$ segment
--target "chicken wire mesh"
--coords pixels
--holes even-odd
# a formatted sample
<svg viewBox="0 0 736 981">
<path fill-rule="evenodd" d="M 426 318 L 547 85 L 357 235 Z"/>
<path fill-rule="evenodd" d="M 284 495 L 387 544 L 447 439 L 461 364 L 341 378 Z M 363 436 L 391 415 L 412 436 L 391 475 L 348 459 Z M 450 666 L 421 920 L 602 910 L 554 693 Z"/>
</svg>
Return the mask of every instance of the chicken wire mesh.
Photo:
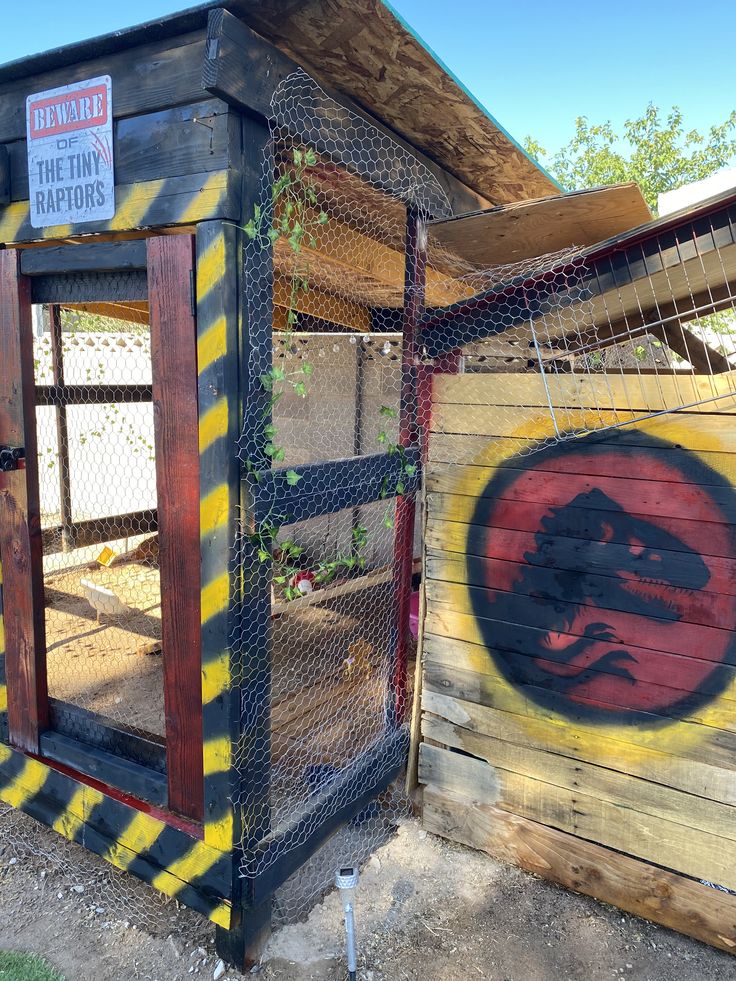
<svg viewBox="0 0 736 981">
<path fill-rule="evenodd" d="M 37 310 L 34 350 L 39 487 L 42 526 L 48 685 L 55 721 L 70 735 L 82 736 L 91 717 L 103 717 L 122 729 L 164 737 L 163 685 L 160 658 L 161 618 L 156 511 L 157 503 L 153 406 L 151 402 L 151 347 L 148 327 L 80 311 L 54 306 Z M 84 710 L 83 714 L 67 711 L 68 705 Z"/>
<path fill-rule="evenodd" d="M 449 214 L 448 202 L 434 177 L 391 138 L 331 100 L 300 71 L 283 82 L 272 102 L 271 145 L 265 159 L 262 194 L 247 230 L 246 274 L 249 321 L 273 323 L 273 336 L 250 348 L 248 372 L 257 379 L 256 410 L 248 412 L 238 451 L 258 505 L 245 511 L 233 561 L 245 581 L 246 603 L 235 611 L 234 645 L 243 671 L 243 732 L 234 752 L 241 792 L 234 802 L 243 819 L 241 875 L 254 880 L 293 849 L 305 844 L 348 805 L 355 804 L 352 815 L 277 891 L 274 914 L 282 922 L 299 917 L 333 883 L 335 867 L 367 858 L 408 811 L 408 800 L 391 781 L 405 762 L 408 743 L 407 710 L 415 642 L 400 656 L 398 593 L 401 563 L 419 556 L 419 544 L 398 547 L 396 493 L 413 489 L 419 463 L 405 452 L 409 441 L 402 429 L 403 323 L 407 202 L 425 214 Z M 375 492 L 356 497 L 354 462 L 380 456 L 395 461 L 396 477 L 372 477 Z M 299 467 L 341 460 L 318 487 L 301 496 Z M 272 255 L 273 295 L 258 285 Z M 258 675 L 253 666 L 264 651 L 268 663 Z"/>
<path fill-rule="evenodd" d="M 451 352 L 455 358 L 449 370 L 462 373 L 497 373 L 493 404 L 495 424 L 493 435 L 527 441 L 517 452 L 532 452 L 550 443 L 632 424 L 661 413 L 700 407 L 704 411 L 725 411 L 733 406 L 736 378 L 733 373 L 736 338 L 735 294 L 727 257 L 716 248 L 704 253 L 696 247 L 693 228 L 675 233 L 675 255 L 664 255 L 659 245 L 638 246 L 611 258 L 577 248 L 480 271 L 467 264 L 455 279 L 457 293 L 468 292 L 446 308 L 430 311 L 422 324 L 425 356 L 430 364 L 444 371 L 443 361 Z M 430 226 L 429 265 L 447 260 L 441 241 L 441 224 L 437 241 Z M 522 384 L 512 376 L 529 375 Z"/>
</svg>

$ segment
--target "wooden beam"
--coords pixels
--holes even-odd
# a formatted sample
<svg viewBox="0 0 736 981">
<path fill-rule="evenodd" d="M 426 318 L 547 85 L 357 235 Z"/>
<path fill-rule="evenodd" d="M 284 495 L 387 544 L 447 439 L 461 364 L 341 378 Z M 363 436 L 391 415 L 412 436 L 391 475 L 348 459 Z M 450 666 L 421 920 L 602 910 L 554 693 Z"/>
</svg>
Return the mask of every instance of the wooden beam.
<svg viewBox="0 0 736 981">
<path fill-rule="evenodd" d="M 161 110 L 200 101 L 202 97 L 201 68 L 205 45 L 203 28 L 188 32 L 105 54 L 99 55 L 99 39 L 95 39 L 88 57 L 69 63 L 69 49 L 64 65 L 50 70 L 41 67 L 53 60 L 48 53 L 40 56 L 34 73 L 32 59 L 25 60 L 28 65 L 17 80 L 0 83 L 0 143 L 26 138 L 26 98 L 29 93 L 46 90 L 103 74 L 111 75 L 114 94 L 113 113 L 115 119 Z"/>
<path fill-rule="evenodd" d="M 188 235 L 151 238 L 147 241 L 152 357 L 162 618 L 162 629 L 169 807 L 198 821 L 203 818 L 203 778 L 201 764 L 201 712 L 199 512 L 199 463 L 197 402 L 193 397 L 197 376 L 196 328 L 192 300 L 194 266 L 193 241 Z"/>
<path fill-rule="evenodd" d="M 25 448 L 25 469 L 0 474 L 0 558 L 3 580 L 6 678 L 8 691 L 8 724 L 11 744 L 29 752 L 39 753 L 39 736 L 48 725 L 48 705 L 42 545 L 38 476 L 30 281 L 21 275 L 18 253 L 0 250 L 0 439 L 0 444 Z"/>
<path fill-rule="evenodd" d="M 237 170 L 221 170 L 115 186 L 115 214 L 111 219 L 67 225 L 57 225 L 36 229 L 31 226 L 28 200 L 15 202 L 0 210 L 0 243 L 10 244 L 40 242 L 46 240 L 67 240 L 74 237 L 109 232 L 134 231 L 162 226 L 188 226 L 195 222 L 212 218 L 227 218 L 238 220 L 240 208 L 238 196 L 239 180 Z"/>
<path fill-rule="evenodd" d="M 404 495 L 412 495 L 421 485 L 421 457 L 417 447 L 406 445 L 403 462 L 398 454 L 381 453 L 288 468 L 300 478 L 296 484 L 289 484 L 284 468 L 259 471 L 245 477 L 247 488 L 255 503 L 254 513 L 258 513 L 261 505 L 267 510 L 269 503 L 278 502 L 274 505 L 285 518 L 285 525 L 352 507 L 392 498 L 398 494 L 397 485 L 402 485 Z M 405 465 L 415 467 L 411 477 L 405 474 Z"/>
<path fill-rule="evenodd" d="M 65 274 L 81 272 L 126 272 L 138 270 L 146 271 L 146 244 L 144 239 L 103 242 L 97 241 L 85 244 L 60 245 L 22 249 L 21 255 L 21 272 L 28 276 Z"/>
<path fill-rule="evenodd" d="M 325 224 L 317 222 L 317 213 L 307 209 L 303 217 L 309 229 L 310 242 L 303 241 L 300 248 L 300 263 L 308 270 L 307 277 L 315 280 L 320 286 L 320 272 L 323 276 L 332 272 L 331 280 L 340 286 L 345 295 L 351 295 L 351 282 L 357 273 L 366 282 L 358 288 L 352 287 L 357 294 L 369 295 L 372 289 L 377 298 L 387 295 L 400 308 L 403 300 L 405 254 L 331 216 Z M 428 266 L 426 272 L 426 302 L 429 307 L 445 307 L 472 295 L 474 288 Z M 282 276 L 286 265 L 294 262 L 294 255 L 289 244 L 280 238 L 275 245 L 275 264 Z M 370 304 L 374 307 L 380 303 L 377 299 Z"/>
<path fill-rule="evenodd" d="M 0 205 L 7 205 L 11 199 L 10 194 L 11 173 L 10 164 L 10 160 L 7 146 L 0 143 Z"/>
<path fill-rule="evenodd" d="M 130 301 L 117 303 L 97 303 L 63 304 L 64 309 L 70 309 L 140 325 L 147 325 L 149 321 L 149 309 L 147 301 Z"/>
<path fill-rule="evenodd" d="M 167 780 L 165 775 L 115 754 L 92 746 L 75 738 L 55 732 L 48 732 L 41 735 L 40 746 L 44 758 L 63 764 L 73 770 L 94 778 L 107 786 L 114 787 L 135 798 L 163 807 L 167 807 Z"/>
<path fill-rule="evenodd" d="M 736 947 L 736 898 L 695 881 L 525 818 L 507 813 L 489 804 L 479 804 L 460 794 L 428 787 L 424 791 L 423 824 L 427 830 L 483 851 L 544 878 L 732 953 Z"/>
<path fill-rule="evenodd" d="M 291 280 L 285 274 L 277 274 L 274 278 L 273 302 L 275 307 L 274 314 L 274 330 L 294 330 L 288 324 L 288 310 L 292 309 L 298 313 L 363 332 L 371 331 L 371 316 L 369 307 L 332 293 L 327 292 L 311 284 L 307 292 L 299 290 L 293 297 Z"/>
<path fill-rule="evenodd" d="M 56 420 L 60 503 L 59 508 L 62 531 L 62 544 L 64 552 L 69 550 L 74 546 L 69 531 L 73 522 L 73 516 L 71 492 L 71 473 L 66 404 L 56 403 L 54 409 Z M 50 311 L 50 328 L 52 371 L 53 384 L 56 389 L 64 387 L 65 383 L 62 330 L 60 307 L 53 305 Z"/>
</svg>

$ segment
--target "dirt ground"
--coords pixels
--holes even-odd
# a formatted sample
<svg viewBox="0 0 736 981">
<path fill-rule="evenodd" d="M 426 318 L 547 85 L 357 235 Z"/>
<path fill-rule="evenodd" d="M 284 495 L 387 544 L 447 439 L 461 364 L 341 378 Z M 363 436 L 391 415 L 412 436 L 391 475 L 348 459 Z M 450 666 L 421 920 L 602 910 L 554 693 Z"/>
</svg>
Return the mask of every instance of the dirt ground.
<svg viewBox="0 0 736 981">
<path fill-rule="evenodd" d="M 731 956 L 564 890 L 475 852 L 430 836 L 412 819 L 401 826 L 397 835 L 370 859 L 362 871 L 356 906 L 359 933 L 361 981 L 588 981 L 618 978 L 652 981 L 721 981 L 736 978 L 736 962 Z M 44 954 L 70 981 L 175 981 L 217 978 L 243 981 L 243 975 L 218 969 L 211 926 L 173 901 L 156 900 L 152 891 L 14 811 L 0 814 L 0 947 Z M 341 912 L 334 893 L 317 906 L 306 921 L 279 929 L 271 939 L 261 964 L 247 977 L 273 981 L 344 981 Z"/>
</svg>

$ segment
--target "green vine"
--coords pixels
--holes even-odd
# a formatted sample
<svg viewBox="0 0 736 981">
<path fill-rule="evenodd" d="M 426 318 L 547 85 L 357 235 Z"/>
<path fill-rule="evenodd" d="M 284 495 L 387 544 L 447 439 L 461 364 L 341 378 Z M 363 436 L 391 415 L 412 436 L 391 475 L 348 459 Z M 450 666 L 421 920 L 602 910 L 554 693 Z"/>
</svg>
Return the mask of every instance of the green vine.
<svg viewBox="0 0 736 981">
<path fill-rule="evenodd" d="M 288 355 L 298 318 L 299 299 L 310 290 L 308 261 L 304 259 L 303 248 L 316 248 L 317 242 L 316 231 L 329 222 L 329 215 L 320 207 L 314 183 L 308 172 L 318 162 L 317 154 L 310 148 L 293 150 L 290 164 L 274 181 L 267 206 L 256 204 L 252 218 L 243 228 L 245 235 L 259 249 L 270 249 L 281 239 L 288 243 L 293 256 L 284 344 Z M 297 580 L 298 576 L 308 577 L 313 587 L 327 585 L 342 575 L 350 575 L 365 569 L 369 535 L 367 527 L 359 524 L 352 529 L 350 550 L 347 554 L 340 552 L 333 558 L 321 560 L 309 569 L 305 569 L 305 549 L 289 538 L 278 540 L 287 516 L 269 514 L 248 537 L 260 561 L 273 563 L 273 583 L 280 586 L 286 599 L 291 600 L 301 595 Z M 263 453 L 275 464 L 282 463 L 287 455 L 279 441 L 277 429 L 270 417 L 275 406 L 289 388 L 300 398 L 307 398 L 314 365 L 304 360 L 296 370 L 289 371 L 286 366 L 277 365 L 261 375 L 258 382 L 270 396 L 264 410 Z M 383 481 L 379 497 L 386 499 L 393 490 L 400 495 L 405 492 L 406 481 L 416 475 L 417 467 L 408 460 L 404 447 L 390 439 L 384 423 L 376 438 L 390 456 L 397 455 L 400 461 L 400 474 L 394 489 L 386 476 Z M 288 469 L 282 474 L 286 483 L 294 487 L 302 478 L 296 470 Z M 383 404 L 378 411 L 382 421 L 397 419 L 397 411 Z M 248 460 L 245 467 L 256 480 L 260 479 L 260 468 L 256 460 Z M 390 504 L 383 517 L 384 527 L 394 527 L 393 508 Z"/>
</svg>

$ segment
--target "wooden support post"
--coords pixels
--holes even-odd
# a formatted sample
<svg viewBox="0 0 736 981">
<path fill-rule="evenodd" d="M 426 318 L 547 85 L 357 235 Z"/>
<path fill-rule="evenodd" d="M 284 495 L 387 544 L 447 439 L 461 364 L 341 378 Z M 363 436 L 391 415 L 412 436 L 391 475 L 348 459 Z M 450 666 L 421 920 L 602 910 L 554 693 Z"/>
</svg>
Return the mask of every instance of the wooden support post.
<svg viewBox="0 0 736 981">
<path fill-rule="evenodd" d="M 39 737 L 48 724 L 48 704 L 41 527 L 37 462 L 37 448 L 34 394 L 34 372 L 30 282 L 20 274 L 19 255 L 15 250 L 0 251 L 0 444 L 25 448 L 25 468 L 0 474 L 0 560 L 3 574 L 6 678 L 8 690 L 8 722 L 10 743 L 33 754 L 39 752 Z"/>
<path fill-rule="evenodd" d="M 199 512 L 199 455 L 197 437 L 197 405 L 193 395 L 197 378 L 196 363 L 195 319 L 192 307 L 193 243 L 191 235 L 151 237 L 147 244 L 158 509 L 159 547 L 169 803 L 170 809 L 199 821 L 203 813 L 203 783 L 200 745 L 201 711 Z"/>
<path fill-rule="evenodd" d="M 70 464 L 66 405 L 57 403 L 55 407 L 58 453 L 60 505 L 61 541 L 64 552 L 69 551 L 74 547 L 73 534 L 73 515 L 72 510 Z M 62 339 L 61 311 L 59 305 L 51 305 L 50 310 L 50 327 L 53 383 L 55 387 L 65 387 Z"/>
<path fill-rule="evenodd" d="M 217 928 L 216 942 L 219 955 L 242 970 L 257 960 L 271 929 L 271 896 L 255 902 L 252 880 L 242 878 L 240 865 L 244 851 L 252 851 L 270 830 L 271 710 L 271 665 L 272 643 L 271 610 L 271 563 L 260 559 L 257 548 L 247 536 L 242 536 L 233 577 L 239 584 L 239 593 L 232 598 L 231 665 L 229 708 L 231 723 L 231 775 L 230 798 L 237 804 L 233 832 L 233 926 L 228 930 Z M 243 249 L 243 277 L 240 292 L 241 308 L 239 401 L 242 406 L 242 430 L 237 452 L 246 470 L 270 468 L 270 459 L 265 452 L 267 427 L 271 420 L 270 394 L 260 379 L 272 369 L 273 289 L 272 251 L 259 243 L 245 242 Z M 266 125 L 257 119 L 242 117 L 244 223 L 251 217 L 263 191 L 270 195 L 271 177 L 262 170 L 266 153 L 270 153 L 270 135 Z M 247 479 L 243 481 L 239 502 L 245 527 L 257 527 L 263 518 Z"/>
<path fill-rule="evenodd" d="M 427 255 L 427 236 L 425 220 L 416 209 L 410 207 L 407 211 L 406 240 L 406 255 L 400 412 L 399 417 L 399 445 L 404 448 L 416 446 L 419 438 L 417 403 L 419 370 L 418 359 L 418 325 L 424 310 L 424 295 Z M 394 544 L 394 591 L 396 604 L 395 649 L 392 671 L 395 702 L 393 709 L 395 725 L 402 724 L 406 713 L 408 638 L 412 579 L 416 494 L 398 496 L 396 504 Z"/>
</svg>

